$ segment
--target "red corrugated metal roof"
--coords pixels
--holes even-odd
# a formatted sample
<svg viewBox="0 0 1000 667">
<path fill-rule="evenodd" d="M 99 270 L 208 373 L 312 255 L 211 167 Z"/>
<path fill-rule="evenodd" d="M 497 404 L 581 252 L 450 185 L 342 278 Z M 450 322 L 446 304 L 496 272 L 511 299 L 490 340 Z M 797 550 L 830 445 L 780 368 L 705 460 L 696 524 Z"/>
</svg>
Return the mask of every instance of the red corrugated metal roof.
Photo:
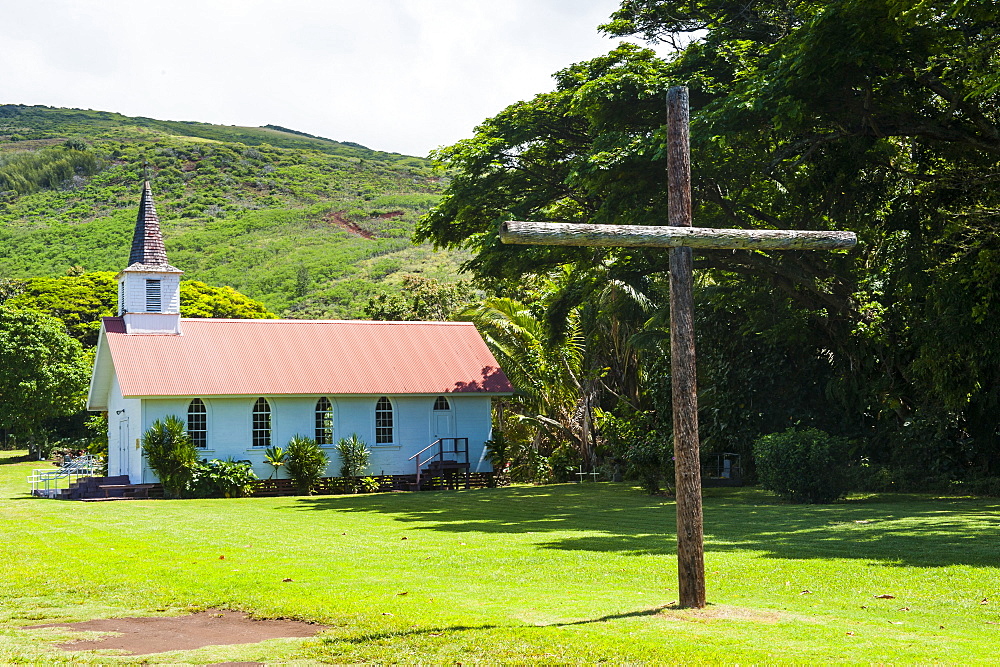
<svg viewBox="0 0 1000 667">
<path fill-rule="evenodd" d="M 125 334 L 121 318 L 104 318 L 105 333 L 123 396 L 127 397 L 154 396 L 381 394 L 508 393 L 512 391 L 510 383 L 472 323 L 267 320 L 182 319 L 182 335 Z"/>
</svg>

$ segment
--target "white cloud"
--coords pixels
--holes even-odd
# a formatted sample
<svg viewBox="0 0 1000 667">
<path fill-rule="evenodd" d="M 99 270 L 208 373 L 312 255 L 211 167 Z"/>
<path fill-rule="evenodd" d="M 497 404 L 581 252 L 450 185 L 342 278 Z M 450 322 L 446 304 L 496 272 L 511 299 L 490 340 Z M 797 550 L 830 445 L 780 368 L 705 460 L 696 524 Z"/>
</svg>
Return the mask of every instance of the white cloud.
<svg viewBox="0 0 1000 667">
<path fill-rule="evenodd" d="M 600 36 L 596 28 L 619 6 L 617 0 L 284 0 L 182 0 L 144 4 L 121 0 L 0 0 L 5 19 L 0 23 L 0 71 L 4 71 L 2 102 L 99 109 L 149 117 L 244 125 L 276 124 L 340 140 L 355 141 L 377 149 L 418 155 L 470 135 L 474 126 L 509 104 L 552 88 L 550 74 L 572 63 L 597 56 L 613 48 L 615 41 Z"/>
</svg>

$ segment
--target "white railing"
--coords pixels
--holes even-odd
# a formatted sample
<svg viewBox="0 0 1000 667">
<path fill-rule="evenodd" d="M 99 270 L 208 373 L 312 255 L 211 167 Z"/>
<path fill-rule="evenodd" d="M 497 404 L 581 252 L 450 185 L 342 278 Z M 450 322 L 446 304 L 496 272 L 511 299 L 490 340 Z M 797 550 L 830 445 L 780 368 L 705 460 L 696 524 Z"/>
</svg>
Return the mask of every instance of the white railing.
<svg viewBox="0 0 1000 667">
<path fill-rule="evenodd" d="M 32 496 L 55 497 L 61 489 L 67 488 L 74 482 L 83 477 L 94 476 L 103 463 L 99 458 L 88 454 L 69 460 L 57 468 L 34 469 L 27 479 L 31 487 Z M 65 479 L 65 487 L 61 484 Z"/>
<path fill-rule="evenodd" d="M 469 461 L 468 442 L 468 438 L 446 437 L 441 437 L 409 458 L 408 461 L 416 459 L 416 482 L 418 489 L 421 481 L 422 471 L 422 466 L 432 462 L 436 459 L 443 462 L 445 454 L 456 454 L 456 459 L 460 453 L 464 455 L 464 463 L 467 468 Z M 421 457 L 426 451 L 438 446 L 438 451 L 426 457 L 422 460 Z M 452 446 L 450 450 L 446 448 L 446 442 L 451 442 Z M 458 448 L 460 443 L 465 447 L 462 449 Z"/>
</svg>

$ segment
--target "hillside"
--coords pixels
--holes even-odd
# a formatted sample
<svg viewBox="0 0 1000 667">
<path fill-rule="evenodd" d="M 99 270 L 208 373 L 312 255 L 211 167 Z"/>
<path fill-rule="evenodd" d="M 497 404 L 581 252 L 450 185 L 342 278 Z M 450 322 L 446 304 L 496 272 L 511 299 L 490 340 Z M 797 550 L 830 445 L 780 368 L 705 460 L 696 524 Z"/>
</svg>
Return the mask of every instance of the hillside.
<svg viewBox="0 0 1000 667">
<path fill-rule="evenodd" d="M 424 159 L 372 150 L 354 143 L 333 141 L 274 126 L 255 128 L 133 118 L 108 112 L 0 105 L 0 277 L 62 276 L 69 267 L 82 266 L 86 271 L 119 270 L 127 257 L 142 178 L 151 180 L 171 262 L 186 271 L 185 278 L 233 287 L 282 315 L 305 317 L 357 317 L 370 296 L 399 290 L 403 274 L 412 273 L 453 281 L 462 257 L 410 243 L 415 220 L 438 200 L 443 175 Z"/>
</svg>

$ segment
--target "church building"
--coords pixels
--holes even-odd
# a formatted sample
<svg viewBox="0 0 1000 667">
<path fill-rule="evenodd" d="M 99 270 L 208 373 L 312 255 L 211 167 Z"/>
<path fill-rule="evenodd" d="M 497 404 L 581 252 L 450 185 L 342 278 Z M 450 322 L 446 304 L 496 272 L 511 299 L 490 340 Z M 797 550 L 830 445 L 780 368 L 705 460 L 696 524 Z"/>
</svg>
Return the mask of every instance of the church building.
<svg viewBox="0 0 1000 667">
<path fill-rule="evenodd" d="M 471 322 L 407 322 L 205 319 L 180 317 L 180 278 L 183 272 L 168 262 L 149 182 L 144 185 L 128 266 L 118 276 L 118 316 L 103 319 L 86 409 L 107 412 L 109 425 L 108 475 L 127 475 L 133 485 L 157 481 L 142 455 L 142 434 L 157 420 L 172 414 L 181 418 L 204 459 L 250 460 L 258 477 L 268 477 L 274 469 L 264 462 L 264 451 L 271 445 L 285 446 L 294 435 L 312 436 L 326 450 L 331 461 L 327 475 L 338 476 L 340 463 L 333 448 L 339 439 L 356 433 L 371 449 L 370 474 L 414 474 L 413 456 L 439 439 L 467 443 L 469 470 L 489 472 L 484 443 L 492 437 L 491 398 L 512 394 L 512 386 Z"/>
</svg>

